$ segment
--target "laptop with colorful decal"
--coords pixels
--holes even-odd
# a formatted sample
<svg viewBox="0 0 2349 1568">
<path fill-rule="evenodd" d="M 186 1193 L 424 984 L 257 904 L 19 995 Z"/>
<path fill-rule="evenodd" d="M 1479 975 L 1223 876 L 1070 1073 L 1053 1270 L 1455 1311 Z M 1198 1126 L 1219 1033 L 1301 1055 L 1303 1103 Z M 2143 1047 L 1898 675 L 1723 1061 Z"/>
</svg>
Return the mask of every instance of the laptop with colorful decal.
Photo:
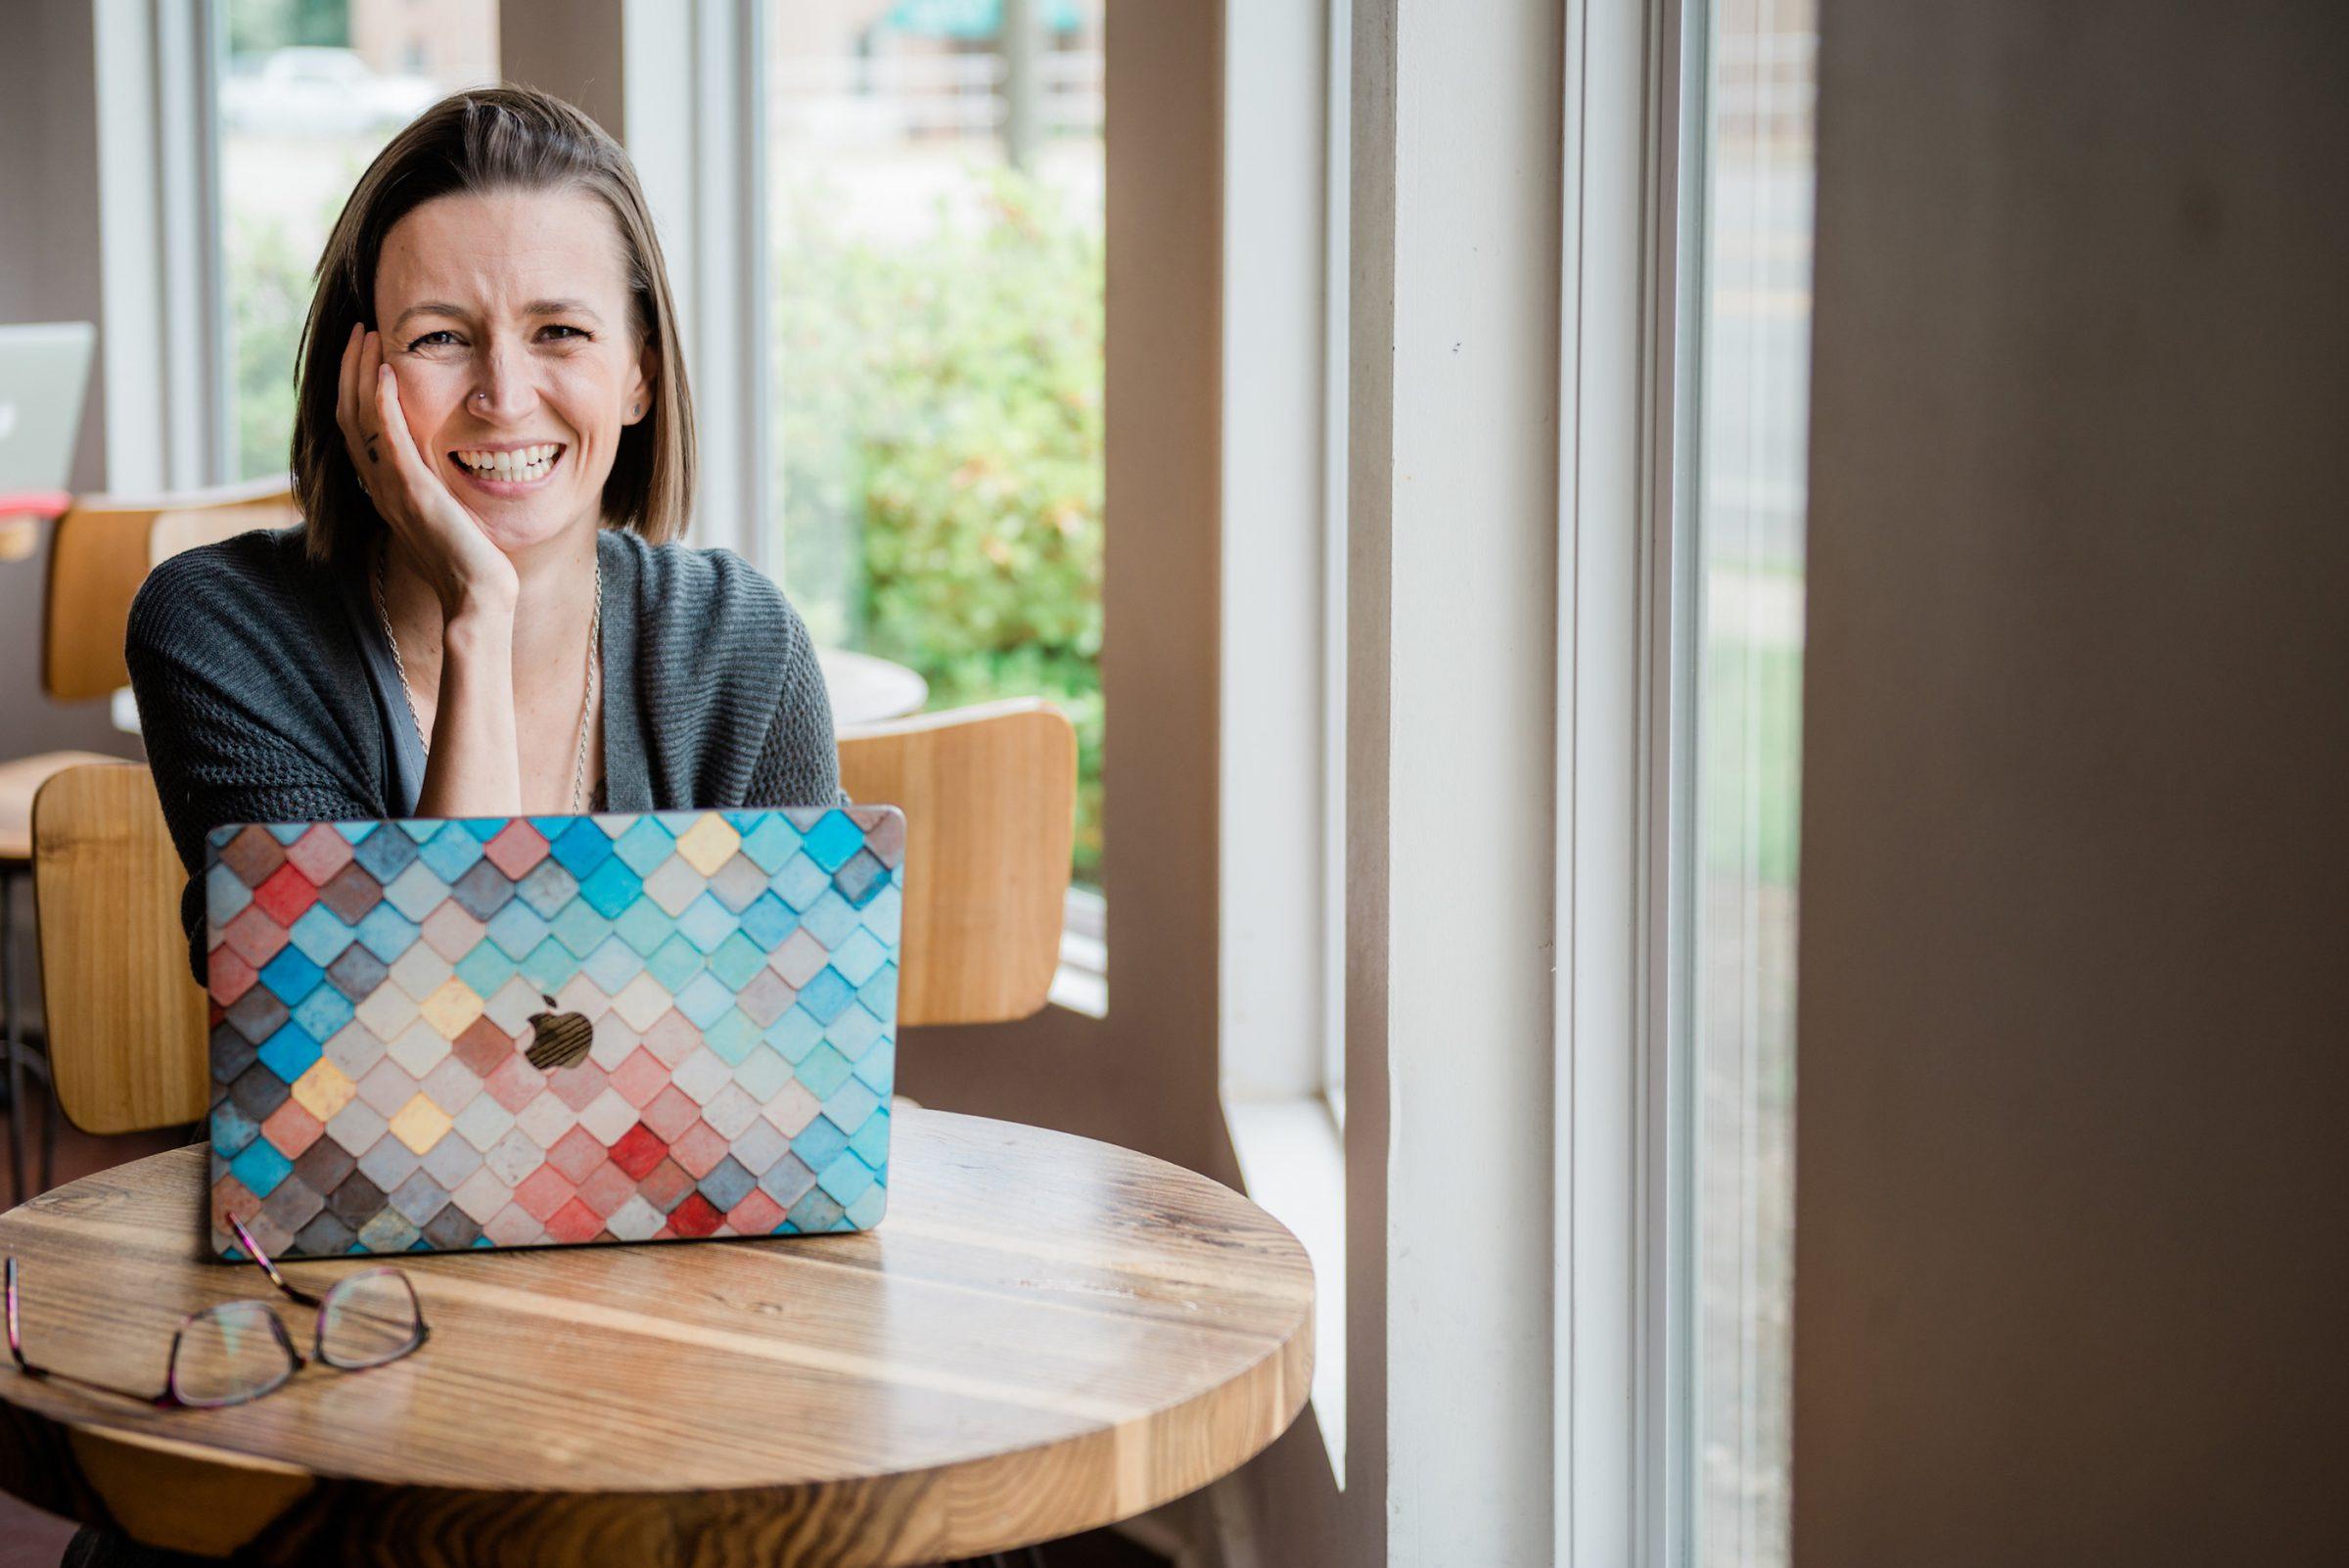
<svg viewBox="0 0 2349 1568">
<path fill-rule="evenodd" d="M 212 1247 L 223 1261 L 243 1258 L 227 1222 L 237 1216 L 270 1254 L 294 1258 L 842 1231 L 873 1226 L 885 1208 L 905 830 L 896 807 L 851 807 L 221 827 L 207 840 Z"/>
</svg>

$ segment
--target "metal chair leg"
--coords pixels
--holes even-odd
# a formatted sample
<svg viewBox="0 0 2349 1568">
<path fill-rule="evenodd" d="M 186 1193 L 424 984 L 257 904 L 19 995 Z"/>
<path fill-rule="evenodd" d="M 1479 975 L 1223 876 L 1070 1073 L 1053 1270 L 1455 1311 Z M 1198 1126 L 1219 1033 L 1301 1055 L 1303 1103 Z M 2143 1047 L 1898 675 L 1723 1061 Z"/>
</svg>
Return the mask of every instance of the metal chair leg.
<svg viewBox="0 0 2349 1568">
<path fill-rule="evenodd" d="M 24 1084 L 23 1045 L 19 1036 L 15 976 L 16 951 L 15 876 L 13 869 L 0 870 L 0 1036 L 5 1038 L 9 1095 L 8 1126 L 12 1206 L 23 1203 L 26 1197 L 23 1163 L 24 1129 L 23 1111 Z"/>
<path fill-rule="evenodd" d="M 48 1039 L 44 1032 L 41 1066 L 41 1079 L 44 1096 L 39 1173 L 40 1190 L 45 1193 L 56 1185 L 55 1159 L 62 1110 Z"/>
</svg>

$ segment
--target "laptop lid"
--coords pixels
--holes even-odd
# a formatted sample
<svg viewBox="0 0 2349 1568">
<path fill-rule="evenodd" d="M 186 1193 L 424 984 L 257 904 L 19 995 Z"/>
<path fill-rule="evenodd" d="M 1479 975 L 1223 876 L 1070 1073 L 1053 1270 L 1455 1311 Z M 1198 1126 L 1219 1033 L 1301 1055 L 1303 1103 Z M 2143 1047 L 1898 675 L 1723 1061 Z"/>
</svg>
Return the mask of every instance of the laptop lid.
<svg viewBox="0 0 2349 1568">
<path fill-rule="evenodd" d="M 857 807 L 222 827 L 207 837 L 206 881 L 212 1013 L 211 1226 L 217 1256 L 242 1258 L 226 1220 L 235 1214 L 274 1255 L 308 1257 L 800 1233 L 869 1228 L 885 1208 L 905 828 L 896 807 Z"/>
<path fill-rule="evenodd" d="M 86 322 L 0 326 L 0 493 L 54 491 L 66 488 L 77 440 L 95 336 L 94 326 Z"/>
</svg>

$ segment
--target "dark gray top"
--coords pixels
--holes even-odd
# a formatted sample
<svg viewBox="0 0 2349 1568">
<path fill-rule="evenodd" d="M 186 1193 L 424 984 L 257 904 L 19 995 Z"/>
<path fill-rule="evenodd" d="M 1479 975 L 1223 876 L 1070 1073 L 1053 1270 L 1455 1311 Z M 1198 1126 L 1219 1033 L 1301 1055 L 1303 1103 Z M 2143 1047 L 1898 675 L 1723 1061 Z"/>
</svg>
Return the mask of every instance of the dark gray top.
<svg viewBox="0 0 2349 1568">
<path fill-rule="evenodd" d="M 392 650 L 384 631 L 368 575 L 358 572 L 340 573 L 339 590 L 384 724 L 389 774 L 389 797 L 398 817 L 414 816 L 428 761 Z"/>
<path fill-rule="evenodd" d="M 176 849 L 192 876 L 181 906 L 195 975 L 205 977 L 205 914 L 200 877 L 205 834 L 225 823 L 382 819 L 413 814 L 423 758 L 360 564 L 322 568 L 307 560 L 299 529 L 255 531 L 168 558 L 148 576 L 131 608 L 125 650 L 151 767 Z M 604 808 L 617 811 L 842 803 L 830 706 L 805 624 L 772 581 L 728 550 L 649 544 L 633 533 L 606 530 L 597 541 L 603 577 Z"/>
<path fill-rule="evenodd" d="M 357 575 L 345 575 L 340 586 L 367 674 L 386 726 L 387 755 L 390 765 L 390 794 L 400 817 L 415 816 L 429 761 L 392 647 L 384 628 L 382 611 L 373 595 L 371 579 Z M 600 775 L 589 790 L 584 809 L 598 813 L 610 809 L 606 779 Z"/>
</svg>

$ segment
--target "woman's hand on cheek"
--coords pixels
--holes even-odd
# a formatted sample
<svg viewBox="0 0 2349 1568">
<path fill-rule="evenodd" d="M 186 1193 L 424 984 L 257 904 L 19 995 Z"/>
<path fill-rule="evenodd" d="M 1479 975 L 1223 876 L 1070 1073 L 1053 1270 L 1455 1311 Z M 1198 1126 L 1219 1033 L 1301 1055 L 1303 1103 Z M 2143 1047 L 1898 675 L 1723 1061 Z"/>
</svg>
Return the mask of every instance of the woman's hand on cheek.
<svg viewBox="0 0 2349 1568">
<path fill-rule="evenodd" d="M 468 609 L 511 612 L 518 594 L 518 578 L 511 563 L 417 449 L 401 407 L 395 374 L 383 360 L 380 335 L 355 326 L 343 359 L 337 417 L 362 484 L 378 512 L 435 590 L 447 620 Z"/>
</svg>

